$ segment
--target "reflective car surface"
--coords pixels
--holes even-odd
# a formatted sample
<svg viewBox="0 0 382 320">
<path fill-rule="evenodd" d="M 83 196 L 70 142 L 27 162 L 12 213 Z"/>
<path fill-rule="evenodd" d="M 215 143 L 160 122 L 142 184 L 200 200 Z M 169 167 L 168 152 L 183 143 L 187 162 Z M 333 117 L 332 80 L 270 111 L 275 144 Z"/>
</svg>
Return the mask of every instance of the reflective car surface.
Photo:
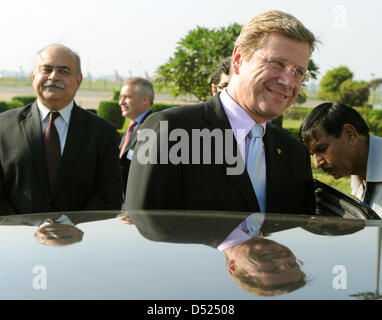
<svg viewBox="0 0 382 320">
<path fill-rule="evenodd" d="M 382 225 L 380 220 L 349 219 L 341 217 L 248 213 L 238 212 L 166 211 L 138 211 L 124 212 L 109 211 L 105 212 L 73 212 L 4 216 L 0 217 L 0 250 L 2 263 L 0 267 L 0 299 L 117 299 L 142 300 L 236 300 L 293 299 L 380 299 L 379 284 L 381 229 Z"/>
</svg>

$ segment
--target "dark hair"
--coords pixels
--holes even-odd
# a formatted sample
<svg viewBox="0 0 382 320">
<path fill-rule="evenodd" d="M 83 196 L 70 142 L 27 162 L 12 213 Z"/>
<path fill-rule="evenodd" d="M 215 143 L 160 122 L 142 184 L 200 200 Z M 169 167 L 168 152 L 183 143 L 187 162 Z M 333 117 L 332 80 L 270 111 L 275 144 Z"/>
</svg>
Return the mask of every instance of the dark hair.
<svg viewBox="0 0 382 320">
<path fill-rule="evenodd" d="M 326 133 L 334 136 L 337 138 L 341 135 L 344 125 L 349 124 L 353 125 L 359 135 L 368 135 L 369 129 L 365 121 L 359 113 L 353 108 L 343 104 L 335 103 L 322 103 L 313 109 L 303 121 L 300 127 L 299 134 L 299 138 L 305 145 L 309 147 L 312 138 L 316 138 L 315 130 L 320 126 L 325 129 Z"/>
<path fill-rule="evenodd" d="M 216 67 L 212 76 L 211 80 L 211 84 L 213 84 L 216 86 L 219 84 L 221 76 L 223 73 L 229 75 L 230 73 L 231 57 L 227 57 L 219 63 Z"/>
</svg>

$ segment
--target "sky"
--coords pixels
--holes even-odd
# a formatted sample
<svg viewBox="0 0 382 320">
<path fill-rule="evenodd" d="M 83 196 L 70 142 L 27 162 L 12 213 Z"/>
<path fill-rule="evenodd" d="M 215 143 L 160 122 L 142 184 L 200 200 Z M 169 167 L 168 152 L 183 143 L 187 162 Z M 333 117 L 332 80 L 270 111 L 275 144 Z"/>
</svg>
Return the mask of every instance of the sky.
<svg viewBox="0 0 382 320">
<path fill-rule="evenodd" d="M 82 61 L 82 69 L 85 76 L 89 73 L 94 77 L 114 74 L 115 69 L 121 77 L 136 76 L 144 76 L 146 71 L 152 77 L 157 68 L 168 61 L 175 51 L 178 42 L 191 30 L 199 26 L 210 28 L 218 28 L 235 23 L 244 24 L 263 11 L 275 9 L 291 13 L 319 38 L 321 43 L 311 57 L 320 68 L 319 80 L 329 70 L 345 64 L 353 73 L 355 80 L 369 80 L 373 78 L 382 78 L 382 65 L 380 57 L 382 50 L 382 1 L 372 0 L 323 0 L 319 1 L 291 0 L 287 1 L 277 0 L 258 1 L 254 0 L 134 0 L 72 0 L 58 1 L 36 0 L 0 0 L 0 27 L 1 33 L 0 70 L 30 72 L 36 52 L 48 44 L 59 43 L 67 45 L 80 54 Z"/>
</svg>

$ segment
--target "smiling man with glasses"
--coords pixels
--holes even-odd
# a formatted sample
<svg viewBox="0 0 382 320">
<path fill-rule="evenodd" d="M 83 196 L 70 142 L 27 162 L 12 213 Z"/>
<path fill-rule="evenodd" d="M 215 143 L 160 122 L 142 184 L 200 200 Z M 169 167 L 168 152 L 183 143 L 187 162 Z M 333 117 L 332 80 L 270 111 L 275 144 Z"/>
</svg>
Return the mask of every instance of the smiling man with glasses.
<svg viewBox="0 0 382 320">
<path fill-rule="evenodd" d="M 230 74 L 228 86 L 205 103 L 173 108 L 159 113 L 155 113 L 146 120 L 141 129 L 151 129 L 158 135 L 155 146 L 156 154 L 160 155 L 155 162 L 143 163 L 137 158 L 133 158 L 127 190 L 127 196 L 124 206 L 128 209 L 175 209 L 294 213 L 302 213 L 307 214 L 315 212 L 315 200 L 309 154 L 305 146 L 285 131 L 270 124 L 269 121 L 278 117 L 294 102 L 306 77 L 307 64 L 316 42 L 314 35 L 298 20 L 290 14 L 278 11 L 267 11 L 253 18 L 243 28 L 236 42 L 231 59 Z M 223 134 L 223 143 L 217 139 L 211 139 L 208 146 L 210 150 L 193 148 L 187 149 L 189 158 L 180 163 L 162 163 L 162 159 L 172 158 L 163 156 L 164 150 L 170 150 L 178 141 L 166 141 L 157 124 L 165 121 L 170 134 L 179 128 L 189 134 L 190 146 L 198 143 L 193 135 L 194 130 L 206 130 L 210 132 L 231 132 L 231 136 Z M 232 165 L 225 157 L 224 162 L 202 163 L 194 160 L 201 160 L 208 150 L 213 156 L 230 148 L 237 152 L 240 161 L 246 165 L 244 172 L 229 175 L 226 169 Z M 136 150 L 145 150 L 146 144 L 142 142 L 137 144 Z"/>
</svg>

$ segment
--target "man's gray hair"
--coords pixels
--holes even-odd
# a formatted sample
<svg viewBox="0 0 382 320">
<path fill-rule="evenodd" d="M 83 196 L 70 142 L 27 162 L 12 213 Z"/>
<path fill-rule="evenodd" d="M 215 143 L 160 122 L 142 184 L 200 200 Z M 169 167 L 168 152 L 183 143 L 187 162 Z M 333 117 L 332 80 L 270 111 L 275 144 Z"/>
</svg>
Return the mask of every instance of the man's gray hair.
<svg viewBox="0 0 382 320">
<path fill-rule="evenodd" d="M 138 91 L 141 95 L 144 94 L 148 94 L 150 98 L 150 104 L 152 107 L 154 100 L 154 92 L 152 83 L 144 78 L 138 77 L 130 77 L 123 82 L 122 86 L 129 85 L 136 85 Z"/>
<path fill-rule="evenodd" d="M 81 60 L 78 54 L 68 47 L 64 45 L 60 44 L 51 44 L 43 48 L 37 52 L 36 57 L 38 56 L 45 50 L 52 47 L 56 47 L 61 49 L 72 55 L 76 62 L 77 71 L 76 69 L 77 76 L 82 74 L 81 67 Z"/>
</svg>

